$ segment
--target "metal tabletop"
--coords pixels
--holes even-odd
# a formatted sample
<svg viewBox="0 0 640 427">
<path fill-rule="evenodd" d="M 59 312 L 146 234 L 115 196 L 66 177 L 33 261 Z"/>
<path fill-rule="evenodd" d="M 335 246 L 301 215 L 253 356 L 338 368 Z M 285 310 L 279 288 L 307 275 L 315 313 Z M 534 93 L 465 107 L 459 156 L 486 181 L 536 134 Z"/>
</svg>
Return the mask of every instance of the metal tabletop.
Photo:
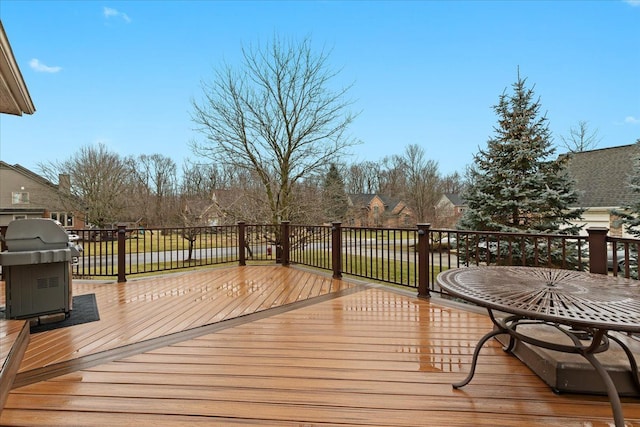
<svg viewBox="0 0 640 427">
<path fill-rule="evenodd" d="M 484 267 L 471 267 L 448 270 L 439 274 L 438 279 L 439 285 L 450 294 L 484 307 L 531 318 L 565 324 L 570 326 L 592 328 L 635 333 L 640 332 L 640 281 L 591 273 L 556 269 L 533 267 L 510 267 L 486 266 Z"/>
</svg>

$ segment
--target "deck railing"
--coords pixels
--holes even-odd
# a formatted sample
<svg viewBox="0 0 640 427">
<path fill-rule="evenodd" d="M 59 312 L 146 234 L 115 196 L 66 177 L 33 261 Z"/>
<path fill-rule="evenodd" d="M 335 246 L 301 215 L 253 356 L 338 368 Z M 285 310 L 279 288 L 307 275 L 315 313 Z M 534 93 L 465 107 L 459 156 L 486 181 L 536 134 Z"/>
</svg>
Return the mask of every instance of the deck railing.
<svg viewBox="0 0 640 427">
<path fill-rule="evenodd" d="M 132 229 L 122 226 L 112 229 L 70 230 L 77 235 L 83 250 L 72 266 L 74 276 L 80 278 L 113 276 L 123 283 L 129 275 L 153 273 L 221 264 L 272 263 L 303 265 L 332 272 L 334 277 L 345 275 L 396 285 L 416 290 L 420 296 L 428 296 L 430 292 L 439 292 L 435 280 L 438 273 L 446 269 L 475 265 L 512 265 L 545 266 L 638 278 L 638 256 L 640 240 L 609 237 L 606 229 L 592 228 L 587 236 L 511 233 L 433 229 L 427 224 L 420 224 L 415 228 L 380 228 L 344 226 L 338 222 L 321 226 L 299 225 L 284 222 L 280 224 L 240 224 L 225 226 Z"/>
<path fill-rule="evenodd" d="M 607 252 L 608 268 L 613 271 L 614 276 L 620 275 L 626 277 L 630 277 L 638 279 L 638 273 L 639 269 L 638 256 L 640 252 L 640 240 L 636 239 L 627 239 L 623 238 L 607 237 L 608 247 Z"/>
<path fill-rule="evenodd" d="M 78 236 L 77 242 L 82 249 L 80 257 L 73 262 L 72 270 L 75 277 L 90 277 L 117 276 L 119 281 L 126 281 L 126 275 L 160 272 L 234 262 L 238 262 L 237 226 L 206 227 L 130 229 L 122 226 L 114 229 L 94 229 L 70 230 L 72 234 Z"/>
</svg>

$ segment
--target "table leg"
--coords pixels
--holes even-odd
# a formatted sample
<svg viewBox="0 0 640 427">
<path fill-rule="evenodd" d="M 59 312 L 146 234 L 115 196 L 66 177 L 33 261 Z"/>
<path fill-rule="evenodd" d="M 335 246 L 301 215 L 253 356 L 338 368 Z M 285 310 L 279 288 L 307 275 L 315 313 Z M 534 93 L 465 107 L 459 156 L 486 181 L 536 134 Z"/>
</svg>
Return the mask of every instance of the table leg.
<svg viewBox="0 0 640 427">
<path fill-rule="evenodd" d="M 467 377 L 463 381 L 452 384 L 453 388 L 460 388 L 466 385 L 470 382 L 474 375 L 476 367 L 479 354 L 482 347 L 486 341 L 495 336 L 506 333 L 504 330 L 493 330 L 482 337 L 477 344 L 473 355 L 471 369 Z"/>
<path fill-rule="evenodd" d="M 631 371 L 632 379 L 636 387 L 636 391 L 640 391 L 640 380 L 638 376 L 638 366 L 635 357 L 627 345 L 621 340 L 613 335 L 607 334 L 608 338 L 616 342 L 622 348 L 626 355 L 629 361 Z"/>
<path fill-rule="evenodd" d="M 617 390 L 613 381 L 606 370 L 592 353 L 584 353 L 581 355 L 588 360 L 598 373 L 605 384 L 612 409 L 614 417 L 614 422 L 616 427 L 624 427 L 625 423 L 620 400 Z"/>
<path fill-rule="evenodd" d="M 452 385 L 456 390 L 468 384 L 474 376 L 477 363 L 481 349 L 490 338 L 503 334 L 509 334 L 511 341 L 507 348 L 512 349 L 514 342 L 518 337 L 531 344 L 544 348 L 571 353 L 581 354 L 594 368 L 603 381 L 606 388 L 613 414 L 615 427 L 624 427 L 625 425 L 621 402 L 616 386 L 606 370 L 594 355 L 609 348 L 607 338 L 617 341 L 628 356 L 635 383 L 639 385 L 637 364 L 634 357 L 625 344 L 616 338 L 607 334 L 605 330 L 595 330 L 590 346 L 579 346 L 571 347 L 549 343 L 519 335 L 514 331 L 518 321 L 511 325 L 507 325 L 510 321 L 520 316 L 513 316 L 498 322 L 491 310 L 488 311 L 491 319 L 496 328 L 482 337 L 477 344 L 474 350 L 470 372 L 464 380 Z M 577 337 L 573 342 L 579 344 Z"/>
</svg>

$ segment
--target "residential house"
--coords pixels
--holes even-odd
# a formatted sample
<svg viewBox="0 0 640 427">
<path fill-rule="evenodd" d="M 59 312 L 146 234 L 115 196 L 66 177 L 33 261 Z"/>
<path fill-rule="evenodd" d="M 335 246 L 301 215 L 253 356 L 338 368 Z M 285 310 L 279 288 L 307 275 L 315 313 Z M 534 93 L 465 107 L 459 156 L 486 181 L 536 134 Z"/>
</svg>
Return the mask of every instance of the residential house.
<svg viewBox="0 0 640 427">
<path fill-rule="evenodd" d="M 59 221 L 65 228 L 84 228 L 84 214 L 80 212 L 74 212 L 67 208 L 69 198 L 64 196 L 69 194 L 70 181 L 68 175 L 61 175 L 59 185 L 54 184 L 41 176 L 17 164 L 12 165 L 0 160 L 0 226 L 6 226 L 14 219 L 37 218 L 51 218 Z"/>
<path fill-rule="evenodd" d="M 582 234 L 587 234 L 586 229 L 592 227 L 605 227 L 609 229 L 609 234 L 613 236 L 631 237 L 624 229 L 616 224 L 616 216 L 610 212 L 614 209 L 619 209 L 630 204 L 634 196 L 628 184 L 628 178 L 632 170 L 634 160 L 640 153 L 637 144 L 627 145 L 586 151 L 569 154 L 568 169 L 569 174 L 575 179 L 576 189 L 581 193 L 576 208 L 585 208 L 586 210 L 579 225 L 584 225 Z"/>
<path fill-rule="evenodd" d="M 16 115 L 31 114 L 35 113 L 35 108 L 31 99 L 27 88 L 19 68 L 17 64 L 3 26 L 0 20 L 0 113 Z"/>
<path fill-rule="evenodd" d="M 435 228 L 444 228 L 451 229 L 455 228 L 456 224 L 462 215 L 466 207 L 466 202 L 459 194 L 445 193 L 440 198 L 435 207 L 435 218 L 433 226 Z"/>
<path fill-rule="evenodd" d="M 378 194 L 366 194 L 361 193 L 348 195 L 348 205 L 347 218 L 344 225 L 353 226 L 395 228 L 416 227 L 416 216 L 412 209 L 407 206 L 403 201 Z"/>
</svg>

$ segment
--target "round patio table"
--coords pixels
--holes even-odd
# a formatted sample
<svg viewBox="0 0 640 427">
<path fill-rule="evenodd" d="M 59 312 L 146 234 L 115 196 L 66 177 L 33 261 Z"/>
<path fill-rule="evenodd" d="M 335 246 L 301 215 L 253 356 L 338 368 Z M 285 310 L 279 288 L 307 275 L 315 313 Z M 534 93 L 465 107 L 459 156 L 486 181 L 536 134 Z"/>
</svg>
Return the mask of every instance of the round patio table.
<svg viewBox="0 0 640 427">
<path fill-rule="evenodd" d="M 478 266 L 447 270 L 438 275 L 437 281 L 441 288 L 451 295 L 486 308 L 495 328 L 480 339 L 474 351 L 470 373 L 463 381 L 453 384 L 454 388 L 464 387 L 473 377 L 481 347 L 492 337 L 502 334 L 508 334 L 510 338 L 505 350 L 511 353 L 517 340 L 533 345 L 552 350 L 582 355 L 594 368 L 604 382 L 612 408 L 616 426 L 624 426 L 624 419 L 618 392 L 612 379 L 595 355 L 608 350 L 610 340 L 615 341 L 627 355 L 636 389 L 640 390 L 636 360 L 628 346 L 610 332 L 640 333 L 640 281 L 578 271 L 533 267 Z M 518 332 L 517 327 L 526 324 L 543 324 L 557 329 L 567 336 L 572 344 L 549 342 Z M 499 319 L 495 316 L 493 310 L 501 311 L 510 315 Z"/>
</svg>

